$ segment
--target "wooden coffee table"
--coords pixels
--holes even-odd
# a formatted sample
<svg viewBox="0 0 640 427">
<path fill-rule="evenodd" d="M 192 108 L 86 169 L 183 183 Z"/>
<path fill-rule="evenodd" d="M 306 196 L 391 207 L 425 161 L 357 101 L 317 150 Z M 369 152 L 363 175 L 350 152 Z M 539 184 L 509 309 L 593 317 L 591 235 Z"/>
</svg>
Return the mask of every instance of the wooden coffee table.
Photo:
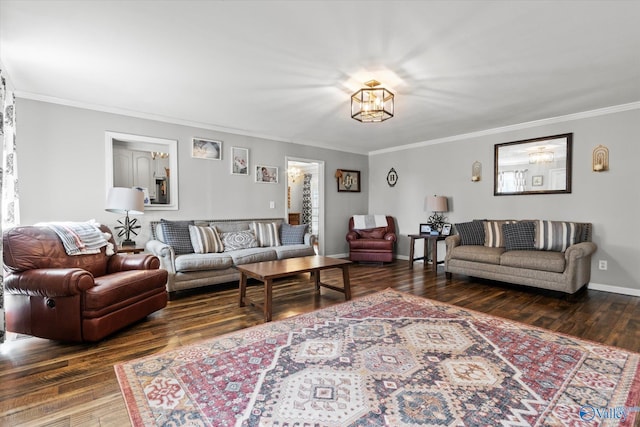
<svg viewBox="0 0 640 427">
<path fill-rule="evenodd" d="M 274 279 L 291 276 L 302 273 L 310 272 L 314 280 L 317 293 L 322 286 L 345 294 L 345 300 L 351 300 L 351 294 L 349 276 L 349 266 L 352 262 L 347 260 L 318 256 L 303 257 L 253 263 L 236 266 L 241 273 L 240 286 L 240 307 L 244 307 L 247 303 L 263 309 L 265 323 L 272 320 L 272 285 Z M 246 295 L 247 277 L 249 277 L 262 281 L 264 285 L 264 302 L 260 304 L 250 300 Z M 341 268 L 343 273 L 343 288 L 325 284 L 320 281 L 320 270 Z"/>
</svg>

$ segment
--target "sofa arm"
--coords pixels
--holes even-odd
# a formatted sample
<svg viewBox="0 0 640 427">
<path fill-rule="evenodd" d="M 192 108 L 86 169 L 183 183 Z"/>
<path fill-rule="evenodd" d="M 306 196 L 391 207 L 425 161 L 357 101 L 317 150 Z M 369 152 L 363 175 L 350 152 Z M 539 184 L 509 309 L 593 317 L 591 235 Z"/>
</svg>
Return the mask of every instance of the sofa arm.
<svg viewBox="0 0 640 427">
<path fill-rule="evenodd" d="M 347 233 L 346 238 L 347 241 L 353 241 L 358 239 L 359 237 L 359 236 L 356 232 L 352 231 L 351 231 Z"/>
<path fill-rule="evenodd" d="M 397 237 L 395 233 L 386 233 L 384 237 L 385 240 L 391 241 L 395 242 L 397 239 Z"/>
<path fill-rule="evenodd" d="M 148 251 L 159 259 L 160 263 L 160 267 L 166 270 L 170 273 L 176 273 L 175 264 L 175 253 L 172 247 L 158 240 L 151 240 L 146 243 L 145 247 Z"/>
<path fill-rule="evenodd" d="M 309 233 L 305 233 L 304 238 L 304 242 L 306 245 L 313 246 L 316 244 L 318 239 L 316 235 L 314 234 Z"/>
<path fill-rule="evenodd" d="M 448 253 L 449 252 L 454 248 L 459 245 L 460 247 L 461 239 L 460 235 L 452 235 L 445 238 L 446 249 Z"/>
<path fill-rule="evenodd" d="M 95 286 L 93 275 L 87 271 L 79 268 L 45 268 L 41 269 L 26 270 L 20 273 L 9 274 L 4 281 L 5 293 L 41 297 L 66 297 L 80 294 L 82 292 Z"/>
<path fill-rule="evenodd" d="M 110 273 L 132 270 L 149 270 L 158 269 L 160 266 L 160 261 L 155 255 L 145 254 L 115 254 L 108 259 L 107 272 Z"/>
<path fill-rule="evenodd" d="M 597 247 L 596 243 L 590 242 L 582 242 L 570 246 L 566 249 L 565 254 L 565 261 L 570 262 L 574 261 L 580 258 L 589 257 L 596 251 Z"/>
</svg>

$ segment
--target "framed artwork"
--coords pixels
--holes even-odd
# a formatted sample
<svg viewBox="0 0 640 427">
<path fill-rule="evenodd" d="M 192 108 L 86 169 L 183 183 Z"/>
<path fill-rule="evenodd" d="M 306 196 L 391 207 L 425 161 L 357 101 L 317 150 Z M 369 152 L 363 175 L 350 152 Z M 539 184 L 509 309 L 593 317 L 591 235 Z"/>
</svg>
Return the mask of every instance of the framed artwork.
<svg viewBox="0 0 640 427">
<path fill-rule="evenodd" d="M 451 230 L 452 224 L 448 223 L 444 223 L 442 228 L 441 235 L 445 236 L 449 236 L 451 234 Z"/>
<path fill-rule="evenodd" d="M 541 175 L 534 175 L 536 176 L 532 176 L 532 186 L 542 186 L 543 184 L 543 176 Z"/>
<path fill-rule="evenodd" d="M 222 141 L 211 140 L 199 138 L 192 138 L 192 157 L 196 158 L 212 160 L 222 160 Z"/>
<path fill-rule="evenodd" d="M 341 175 L 337 178 L 338 192 L 361 192 L 360 179 L 360 171 L 352 170 L 346 170 L 342 169 L 341 171 L 340 169 Z"/>
<path fill-rule="evenodd" d="M 255 182 L 260 183 L 273 183 L 278 184 L 278 167 L 263 165 L 256 165 L 254 171 L 255 169 Z"/>
<path fill-rule="evenodd" d="M 249 150 L 245 148 L 237 147 L 231 147 L 231 175 L 249 175 Z"/>
<path fill-rule="evenodd" d="M 431 226 L 428 224 L 420 224 L 420 234 L 430 234 L 431 232 Z"/>
</svg>

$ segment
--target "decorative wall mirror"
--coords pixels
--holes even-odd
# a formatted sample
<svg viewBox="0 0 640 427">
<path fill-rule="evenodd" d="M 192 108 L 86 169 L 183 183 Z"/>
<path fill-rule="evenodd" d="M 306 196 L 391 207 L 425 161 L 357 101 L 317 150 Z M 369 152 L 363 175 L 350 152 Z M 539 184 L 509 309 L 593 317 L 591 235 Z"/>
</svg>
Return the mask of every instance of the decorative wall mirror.
<svg viewBox="0 0 640 427">
<path fill-rule="evenodd" d="M 145 210 L 178 210 L 178 180 L 177 141 L 173 140 L 112 132 L 105 132 L 106 184 L 107 190 L 112 187 L 141 187 L 145 193 Z"/>
<path fill-rule="evenodd" d="M 572 133 L 499 144 L 495 144 L 494 181 L 494 195 L 548 194 L 565 193 L 571 193 L 572 137 Z"/>
</svg>

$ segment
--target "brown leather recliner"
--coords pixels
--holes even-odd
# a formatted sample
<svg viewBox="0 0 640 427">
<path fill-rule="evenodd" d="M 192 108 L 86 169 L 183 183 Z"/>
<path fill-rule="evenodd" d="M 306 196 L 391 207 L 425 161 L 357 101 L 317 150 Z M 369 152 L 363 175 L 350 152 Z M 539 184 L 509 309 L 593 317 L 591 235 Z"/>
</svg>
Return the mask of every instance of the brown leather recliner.
<svg viewBox="0 0 640 427">
<path fill-rule="evenodd" d="M 351 261 L 372 262 L 392 262 L 395 243 L 397 239 L 394 219 L 390 216 L 386 216 L 388 226 L 369 229 L 354 230 L 354 218 L 352 216 L 349 221 L 349 231 L 346 236 L 349 246 L 349 258 Z"/>
<path fill-rule="evenodd" d="M 160 264 L 156 256 L 144 254 L 121 254 L 107 255 L 105 246 L 99 254 L 68 256 L 57 233 L 45 226 L 22 226 L 6 230 L 3 235 L 4 250 L 3 254 L 5 274 L 4 278 L 6 325 L 8 331 L 63 341 L 96 341 L 166 306 L 167 302 L 167 271 L 158 269 Z M 107 226 L 101 226 L 102 232 L 111 233 Z M 109 241 L 115 244 L 113 238 Z"/>
</svg>

